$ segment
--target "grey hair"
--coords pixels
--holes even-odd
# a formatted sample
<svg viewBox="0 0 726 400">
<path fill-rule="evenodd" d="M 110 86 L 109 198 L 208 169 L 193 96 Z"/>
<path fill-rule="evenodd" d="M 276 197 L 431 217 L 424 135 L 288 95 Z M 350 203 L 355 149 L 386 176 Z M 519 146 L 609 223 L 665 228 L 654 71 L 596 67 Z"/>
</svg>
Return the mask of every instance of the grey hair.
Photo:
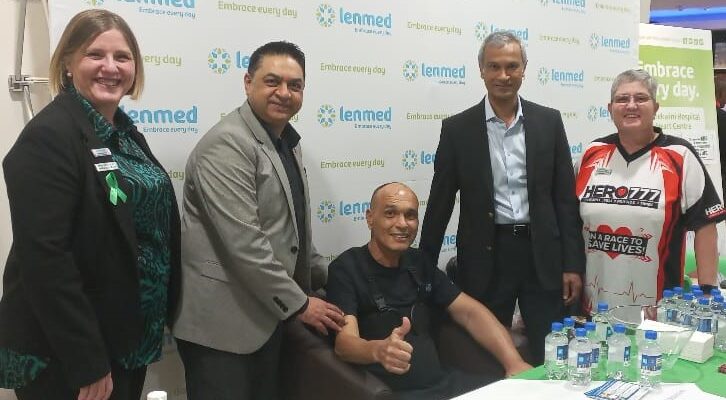
<svg viewBox="0 0 726 400">
<path fill-rule="evenodd" d="M 500 48 L 511 43 L 515 43 L 519 45 L 521 52 L 521 58 L 525 67 L 527 63 L 527 58 L 526 51 L 519 37 L 515 35 L 512 31 L 497 31 L 489 34 L 484 40 L 478 52 L 478 60 L 480 68 L 483 66 L 484 58 L 484 53 L 487 46 L 493 46 L 496 48 Z"/>
<path fill-rule="evenodd" d="M 613 101 L 615 93 L 620 86 L 627 83 L 636 82 L 642 83 L 647 89 L 650 96 L 655 103 L 656 99 L 657 89 L 658 84 L 655 78 L 654 78 L 646 71 L 642 69 L 631 69 L 623 72 L 618 75 L 613 82 L 611 89 L 611 101 Z"/>
</svg>

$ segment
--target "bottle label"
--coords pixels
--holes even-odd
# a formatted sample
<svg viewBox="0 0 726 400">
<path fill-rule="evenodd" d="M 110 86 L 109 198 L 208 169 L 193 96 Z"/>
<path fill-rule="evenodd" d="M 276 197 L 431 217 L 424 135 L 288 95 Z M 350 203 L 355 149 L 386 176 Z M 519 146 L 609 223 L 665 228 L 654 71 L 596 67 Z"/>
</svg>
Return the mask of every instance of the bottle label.
<svg viewBox="0 0 726 400">
<path fill-rule="evenodd" d="M 678 317 L 678 313 L 677 309 L 670 308 L 672 309 L 666 309 L 666 320 L 669 322 L 677 322 Z"/>
<path fill-rule="evenodd" d="M 623 363 L 626 367 L 630 365 L 631 351 L 631 346 L 626 346 L 624 347 L 623 358 Z"/>
<path fill-rule="evenodd" d="M 662 361 L 661 359 L 661 355 L 641 355 L 641 364 L 640 368 L 642 374 L 651 375 L 659 375 L 661 370 Z"/>
<path fill-rule="evenodd" d="M 564 344 L 566 345 L 557 346 L 556 349 L 556 363 L 558 366 L 565 365 L 567 361 L 568 351 L 568 344 Z"/>
<path fill-rule="evenodd" d="M 597 346 L 592 348 L 591 357 L 591 364 L 593 364 L 594 365 L 599 363 L 599 354 L 600 350 L 599 346 Z"/>
<path fill-rule="evenodd" d="M 700 320 L 699 318 L 698 326 L 697 330 L 701 332 L 710 333 L 712 332 L 712 319 L 710 318 L 701 318 Z"/>
<path fill-rule="evenodd" d="M 577 357 L 576 362 L 577 372 L 586 372 L 591 366 L 591 352 L 586 352 L 588 353 L 577 353 Z"/>
<path fill-rule="evenodd" d="M 684 313 L 683 316 L 683 324 L 686 325 L 691 325 L 692 323 L 692 318 L 691 314 L 687 313 Z"/>
</svg>

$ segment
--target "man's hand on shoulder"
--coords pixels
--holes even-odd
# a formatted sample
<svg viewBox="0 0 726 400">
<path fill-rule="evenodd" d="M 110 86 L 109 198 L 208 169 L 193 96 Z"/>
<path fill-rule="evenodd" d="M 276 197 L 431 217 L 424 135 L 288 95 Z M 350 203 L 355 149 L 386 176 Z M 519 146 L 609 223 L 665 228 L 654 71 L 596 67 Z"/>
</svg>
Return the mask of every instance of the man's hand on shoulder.
<svg viewBox="0 0 726 400">
<path fill-rule="evenodd" d="M 384 367 L 389 372 L 400 375 L 405 374 L 410 368 L 410 361 L 413 348 L 404 338 L 411 328 L 410 320 L 406 317 L 402 317 L 402 326 L 393 329 L 391 335 L 387 338 L 380 342 L 374 353 L 374 359 Z"/>
<path fill-rule="evenodd" d="M 339 332 L 344 324 L 344 314 L 338 307 L 321 299 L 314 297 L 308 297 L 308 305 L 304 312 L 300 313 L 297 318 L 307 325 L 311 326 L 323 335 L 327 335 L 329 330 Z"/>
</svg>

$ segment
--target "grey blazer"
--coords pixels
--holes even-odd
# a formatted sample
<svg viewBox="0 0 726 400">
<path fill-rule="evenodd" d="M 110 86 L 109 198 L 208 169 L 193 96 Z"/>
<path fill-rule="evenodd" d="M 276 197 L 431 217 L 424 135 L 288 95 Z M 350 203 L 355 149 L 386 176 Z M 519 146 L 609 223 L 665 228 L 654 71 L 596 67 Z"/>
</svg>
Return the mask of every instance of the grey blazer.
<svg viewBox="0 0 726 400">
<path fill-rule="evenodd" d="M 304 305 L 309 291 L 323 285 L 328 268 L 311 243 L 308 187 L 299 144 L 293 150 L 302 178 L 306 202 L 305 227 L 297 227 L 290 186 L 282 163 L 268 134 L 246 103 L 222 118 L 199 142 L 188 159 L 185 175 L 182 226 L 182 282 L 179 311 L 173 325 L 174 337 L 215 349 L 240 354 L 249 354 L 259 349 L 269 338 L 280 321 L 288 318 Z M 301 287 L 292 279 L 299 246 L 306 246 L 310 260 L 305 264 L 312 287 Z M 308 243 L 299 243 L 298 228 L 307 230 Z"/>
</svg>

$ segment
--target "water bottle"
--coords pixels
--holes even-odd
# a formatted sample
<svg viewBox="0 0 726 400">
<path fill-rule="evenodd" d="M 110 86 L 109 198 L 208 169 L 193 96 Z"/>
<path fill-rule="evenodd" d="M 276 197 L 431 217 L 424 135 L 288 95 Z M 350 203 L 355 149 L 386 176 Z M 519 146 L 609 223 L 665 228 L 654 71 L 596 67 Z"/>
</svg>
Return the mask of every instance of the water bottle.
<svg viewBox="0 0 726 400">
<path fill-rule="evenodd" d="M 600 361 L 600 345 L 596 330 L 596 324 L 593 322 L 586 322 L 585 324 L 586 336 L 591 344 L 591 355 L 590 359 L 591 369 L 591 378 L 597 380 L 598 378 L 599 369 Z"/>
<path fill-rule="evenodd" d="M 723 305 L 724 300 L 721 295 L 713 295 L 711 299 L 710 307 L 713 315 L 713 319 L 712 332 L 714 335 L 714 339 L 716 339 L 719 330 L 719 326 L 718 321 L 723 310 L 724 304 Z"/>
<path fill-rule="evenodd" d="M 674 300 L 678 301 L 682 299 L 683 293 L 683 288 L 679 286 L 677 286 L 672 289 L 672 290 L 674 294 Z"/>
<path fill-rule="evenodd" d="M 690 288 L 691 293 L 694 293 L 694 297 L 695 295 L 694 291 L 698 290 L 700 291 L 701 289 L 699 284 L 692 284 Z"/>
<path fill-rule="evenodd" d="M 713 321 L 714 317 L 709 303 L 709 298 L 701 297 L 698 301 L 698 306 L 696 310 L 697 323 L 696 323 L 697 331 L 712 334 L 713 332 Z"/>
<path fill-rule="evenodd" d="M 563 319 L 564 329 L 564 333 L 566 334 L 568 342 L 575 338 L 575 334 L 574 321 L 571 317 L 567 317 Z"/>
<path fill-rule="evenodd" d="M 664 323 L 677 322 L 678 311 L 676 307 L 676 303 L 673 291 L 667 289 L 663 291 L 663 296 L 658 305 L 657 320 Z"/>
<path fill-rule="evenodd" d="M 657 331 L 647 330 L 645 333 L 645 341 L 640 350 L 640 376 L 639 383 L 641 387 L 648 388 L 654 388 L 659 386 L 661 379 L 662 357 L 662 351 L 656 340 L 657 338 Z"/>
<path fill-rule="evenodd" d="M 715 348 L 721 351 L 726 351 L 726 302 L 725 304 L 722 297 L 721 306 L 721 311 L 718 316 L 718 331 L 715 339 Z"/>
<path fill-rule="evenodd" d="M 696 304 L 697 306 L 698 300 L 698 299 L 702 298 L 704 295 L 703 291 L 699 289 L 696 289 L 692 291 L 694 298 L 694 304 Z"/>
<path fill-rule="evenodd" d="M 147 394 L 147 400 L 167 400 L 167 393 L 164 391 L 153 391 Z"/>
<path fill-rule="evenodd" d="M 614 333 L 608 340 L 607 376 L 610 379 L 617 379 L 624 380 L 627 370 L 630 365 L 631 341 L 625 334 L 625 326 L 621 324 L 615 324 L 613 328 Z"/>
<path fill-rule="evenodd" d="M 551 332 L 545 337 L 545 367 L 548 379 L 553 380 L 559 380 L 567 378 L 568 341 L 565 333 L 562 332 L 563 324 L 559 322 L 553 322 L 551 326 Z"/>
<path fill-rule="evenodd" d="M 585 328 L 576 328 L 575 333 L 576 337 L 569 342 L 568 367 L 569 381 L 572 385 L 579 386 L 588 386 L 591 381 L 591 365 L 590 360 L 592 352 L 592 345 L 587 338 Z"/>
<path fill-rule="evenodd" d="M 686 326 L 694 326 L 693 309 L 693 293 L 685 293 L 679 305 L 679 311 L 680 317 L 679 322 Z"/>
<path fill-rule="evenodd" d="M 608 304 L 604 302 L 598 303 L 597 312 L 592 316 L 592 320 L 596 325 L 596 331 L 597 337 L 600 347 L 600 359 L 604 359 L 607 357 L 608 351 L 607 339 L 611 336 L 613 332 L 607 317 Z"/>
</svg>

